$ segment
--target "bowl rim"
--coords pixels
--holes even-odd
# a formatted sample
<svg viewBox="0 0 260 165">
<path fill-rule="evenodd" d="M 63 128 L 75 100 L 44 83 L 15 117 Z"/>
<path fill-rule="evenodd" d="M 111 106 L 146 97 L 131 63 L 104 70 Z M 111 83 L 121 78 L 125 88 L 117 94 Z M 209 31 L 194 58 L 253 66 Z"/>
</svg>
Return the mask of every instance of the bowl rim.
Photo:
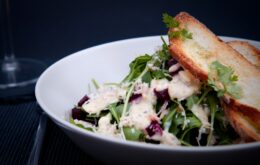
<svg viewBox="0 0 260 165">
<path fill-rule="evenodd" d="M 157 150 L 175 152 L 175 151 L 182 152 L 215 152 L 235 150 L 242 150 L 251 148 L 260 147 L 260 142 L 255 142 L 240 144 L 236 144 L 216 146 L 206 146 L 194 147 L 178 146 L 174 147 L 165 145 L 157 145 L 146 143 L 130 141 L 121 140 L 113 137 L 107 137 L 101 134 L 90 132 L 76 126 L 72 124 L 68 121 L 56 115 L 50 110 L 41 97 L 40 92 L 40 88 L 43 82 L 42 79 L 50 72 L 55 69 L 57 65 L 62 65 L 66 61 L 77 56 L 80 56 L 84 54 L 89 51 L 94 51 L 97 49 L 102 49 L 125 42 L 129 43 L 133 42 L 157 39 L 162 36 L 167 37 L 166 35 L 158 35 L 154 36 L 138 37 L 133 38 L 120 40 L 106 43 L 91 47 L 84 49 L 64 57 L 54 63 L 47 68 L 40 76 L 37 81 L 35 88 L 35 93 L 36 99 L 41 108 L 45 111 L 50 118 L 58 125 L 73 132 L 92 138 L 96 138 L 98 140 L 119 145 L 125 145 L 131 147 L 146 149 L 153 150 Z M 253 43 L 259 44 L 260 45 L 259 41 L 252 40 L 241 38 L 225 36 L 218 36 L 223 40 L 236 40 L 247 41 Z"/>
</svg>

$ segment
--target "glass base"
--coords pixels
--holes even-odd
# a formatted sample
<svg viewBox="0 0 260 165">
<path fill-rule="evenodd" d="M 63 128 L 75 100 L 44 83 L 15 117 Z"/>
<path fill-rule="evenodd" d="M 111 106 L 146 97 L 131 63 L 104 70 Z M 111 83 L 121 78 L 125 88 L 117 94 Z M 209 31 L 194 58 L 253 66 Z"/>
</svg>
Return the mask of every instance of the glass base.
<svg viewBox="0 0 260 165">
<path fill-rule="evenodd" d="M 6 93 L 9 95 L 13 95 L 8 91 L 10 88 L 10 91 L 14 91 L 14 88 L 18 93 L 20 92 L 15 89 L 23 88 L 30 86 L 35 85 L 36 82 L 41 73 L 43 72 L 46 67 L 42 62 L 36 60 L 24 58 L 18 58 L 20 59 L 16 59 L 13 61 L 3 61 L 5 60 L 0 61 L 0 90 L 2 94 Z M 22 90 L 25 91 L 24 89 Z"/>
</svg>

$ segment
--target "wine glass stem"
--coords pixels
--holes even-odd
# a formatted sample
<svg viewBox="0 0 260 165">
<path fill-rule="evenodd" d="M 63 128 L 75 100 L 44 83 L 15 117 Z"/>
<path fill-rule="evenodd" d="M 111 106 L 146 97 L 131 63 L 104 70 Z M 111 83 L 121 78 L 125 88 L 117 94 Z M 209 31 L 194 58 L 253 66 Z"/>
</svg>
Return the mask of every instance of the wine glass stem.
<svg viewBox="0 0 260 165">
<path fill-rule="evenodd" d="M 4 49 L 4 61 L 2 65 L 2 70 L 8 72 L 16 70 L 18 67 L 18 65 L 15 60 L 15 55 L 14 55 L 12 30 L 11 16 L 10 7 L 10 0 L 2 0 L 3 4 L 2 5 L 2 26 Z"/>
</svg>

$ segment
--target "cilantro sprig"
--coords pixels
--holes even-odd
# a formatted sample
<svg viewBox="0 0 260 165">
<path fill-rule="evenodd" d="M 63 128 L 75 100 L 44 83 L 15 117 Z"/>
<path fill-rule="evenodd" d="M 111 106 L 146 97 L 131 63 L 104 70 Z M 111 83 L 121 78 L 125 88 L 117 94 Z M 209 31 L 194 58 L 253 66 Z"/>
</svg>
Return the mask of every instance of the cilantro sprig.
<svg viewBox="0 0 260 165">
<path fill-rule="evenodd" d="M 173 17 L 166 13 L 164 13 L 162 18 L 167 28 L 174 29 L 174 31 L 170 31 L 169 30 L 168 35 L 170 39 L 174 38 L 191 39 L 192 39 L 192 33 L 190 33 L 187 29 L 183 28 L 182 29 L 179 27 L 180 23 Z"/>
<path fill-rule="evenodd" d="M 167 28 L 175 28 L 179 27 L 179 22 L 173 17 L 166 13 L 164 13 L 162 19 L 163 17 L 163 22 L 164 22 Z"/>
<path fill-rule="evenodd" d="M 235 83 L 239 80 L 238 79 L 237 75 L 234 75 L 234 70 L 230 67 L 228 67 L 224 65 L 217 61 L 213 61 L 210 66 L 210 70 L 208 78 L 208 83 L 217 93 L 218 97 L 220 97 L 227 93 L 228 94 L 238 99 L 241 98 L 242 94 L 242 88 Z"/>
</svg>

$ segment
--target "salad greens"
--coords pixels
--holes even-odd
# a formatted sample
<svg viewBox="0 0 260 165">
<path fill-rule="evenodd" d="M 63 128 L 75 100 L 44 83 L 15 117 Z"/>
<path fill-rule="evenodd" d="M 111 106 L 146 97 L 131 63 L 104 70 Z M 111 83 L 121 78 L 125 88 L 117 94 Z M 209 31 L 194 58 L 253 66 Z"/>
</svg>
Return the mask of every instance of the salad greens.
<svg viewBox="0 0 260 165">
<path fill-rule="evenodd" d="M 175 98 L 171 96 L 169 87 L 173 81 L 181 81 L 174 76 L 179 76 L 180 72 L 184 73 L 186 72 L 171 55 L 168 49 L 168 45 L 162 36 L 162 42 L 161 49 L 157 50 L 154 54 L 150 55 L 147 54 L 139 56 L 130 63 L 130 72 L 119 84 L 111 83 L 105 84 L 108 86 L 106 90 L 102 91 L 103 87 L 99 85 L 94 79 L 93 82 L 99 93 L 89 98 L 85 97 L 84 104 L 75 107 L 77 110 L 72 111 L 72 116 L 71 123 L 83 128 L 93 131 L 111 135 L 123 139 L 149 143 L 191 146 L 203 146 L 229 144 L 233 143 L 237 136 L 225 118 L 224 113 L 219 100 L 225 93 L 237 98 L 241 96 L 241 90 L 236 83 L 238 77 L 234 75 L 232 68 L 225 66 L 217 61 L 213 62 L 210 66 L 210 74 L 207 82 L 200 82 L 200 86 L 199 90 L 182 99 Z M 192 39 L 192 34 L 185 29 L 180 29 L 177 21 L 172 17 L 167 14 L 163 14 L 163 21 L 168 28 L 179 28 L 175 33 L 170 33 L 168 37 L 182 37 L 188 39 Z M 105 106 L 95 113 L 86 108 L 86 105 L 92 103 L 92 99 L 96 101 L 97 105 L 91 107 L 96 108 L 103 104 Z M 78 120 L 92 124 L 92 128 L 87 128 L 81 124 L 77 124 L 74 120 Z M 175 67 L 179 67 L 173 74 L 171 70 Z M 152 88 L 152 86 L 157 83 L 158 87 Z M 147 126 L 143 129 L 143 124 L 147 124 L 149 122 Z M 166 83 L 166 88 L 162 88 Z M 144 89 L 146 93 L 142 93 Z M 133 109 L 136 105 L 137 109 Z"/>
</svg>

